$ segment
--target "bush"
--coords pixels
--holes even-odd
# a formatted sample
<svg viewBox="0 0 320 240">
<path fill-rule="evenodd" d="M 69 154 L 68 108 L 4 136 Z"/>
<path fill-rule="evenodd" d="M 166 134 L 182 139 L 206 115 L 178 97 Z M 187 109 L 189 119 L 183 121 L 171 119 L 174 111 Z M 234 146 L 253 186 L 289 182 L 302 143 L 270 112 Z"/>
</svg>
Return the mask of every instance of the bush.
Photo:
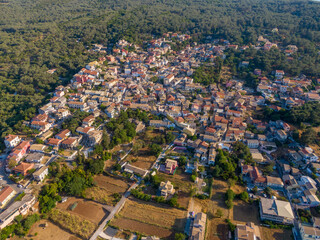
<svg viewBox="0 0 320 240">
<path fill-rule="evenodd" d="M 245 192 L 243 192 L 239 194 L 239 198 L 244 201 L 247 202 L 249 201 L 249 194 L 248 193 L 244 191 Z"/>
<path fill-rule="evenodd" d="M 225 203 L 228 209 L 231 209 L 233 206 L 233 202 L 230 200 L 226 200 Z"/>
<path fill-rule="evenodd" d="M 223 216 L 223 211 L 219 208 L 218 208 L 215 214 L 215 217 L 220 218 Z"/>
<path fill-rule="evenodd" d="M 191 181 L 194 182 L 195 182 L 197 177 L 195 177 L 197 176 L 192 174 L 191 177 Z"/>
<path fill-rule="evenodd" d="M 186 238 L 186 236 L 182 233 L 176 233 L 175 236 L 175 240 L 185 240 Z"/>
<path fill-rule="evenodd" d="M 230 220 L 231 219 L 227 219 L 225 220 L 228 225 L 230 231 L 233 232 L 235 231 L 236 227 L 237 226 L 233 224 Z"/>
</svg>

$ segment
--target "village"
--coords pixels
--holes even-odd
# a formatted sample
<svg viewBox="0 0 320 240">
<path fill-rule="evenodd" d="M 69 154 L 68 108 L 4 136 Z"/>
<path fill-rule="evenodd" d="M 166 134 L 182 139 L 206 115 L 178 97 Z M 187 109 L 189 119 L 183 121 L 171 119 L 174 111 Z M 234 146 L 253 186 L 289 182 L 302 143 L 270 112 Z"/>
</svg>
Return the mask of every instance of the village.
<svg viewBox="0 0 320 240">
<path fill-rule="evenodd" d="M 215 68 L 217 59 L 225 59 L 227 49 L 246 50 L 249 46 L 232 45 L 227 40 L 207 39 L 207 43 L 192 42 L 175 51 L 174 46 L 191 40 L 188 34 L 167 33 L 161 38 L 151 40 L 139 46 L 120 39 L 112 49 L 96 43 L 89 51 L 99 55 L 98 59 L 90 63 L 75 74 L 67 86 L 58 86 L 47 104 L 38 109 L 38 114 L 29 121 L 24 122 L 25 127 L 33 131 L 32 138 L 21 134 L 10 134 L 5 138 L 6 154 L 2 154 L 0 202 L 0 229 L 4 228 L 14 222 L 16 217 L 38 211 L 37 195 L 50 179 L 50 166 L 54 163 L 62 164 L 72 169 L 77 165 L 75 159 L 81 154 L 88 158 L 107 136 L 112 139 L 115 134 L 106 127 L 110 121 L 122 117 L 123 112 L 143 112 L 148 117 L 142 120 L 129 118 L 129 122 L 135 126 L 134 137 L 128 136 L 129 141 L 115 141 L 113 148 L 107 151 L 113 156 L 105 162 L 104 173 L 94 176 L 95 186 L 87 189 L 84 198 L 63 196 L 49 220 L 40 220 L 46 227 L 32 227 L 30 233 L 33 239 L 44 239 L 44 231 L 57 231 L 57 239 L 72 239 L 136 239 L 138 235 L 143 239 L 232 239 L 318 239 L 320 235 L 320 196 L 318 188 L 320 184 L 320 162 L 317 148 L 297 142 L 293 137 L 294 126 L 282 120 L 257 119 L 257 114 L 267 107 L 275 113 L 311 102 L 320 100 L 319 87 L 309 91 L 312 81 L 305 76 L 287 77 L 285 72 L 280 69 L 265 75 L 258 68 L 252 72 L 259 81 L 255 89 L 247 87 L 244 80 L 233 78 L 227 67 L 222 67 L 223 81 L 205 85 L 193 79 L 196 69 L 202 66 Z M 272 48 L 282 48 L 290 61 L 290 55 L 298 50 L 295 45 L 279 46 L 260 35 L 256 48 L 268 51 Z M 63 215 L 88 222 L 88 229 L 74 229 L 63 224 L 58 217 Z M 240 68 L 248 68 L 249 61 L 241 61 Z M 53 69 L 47 74 L 55 74 Z"/>
</svg>

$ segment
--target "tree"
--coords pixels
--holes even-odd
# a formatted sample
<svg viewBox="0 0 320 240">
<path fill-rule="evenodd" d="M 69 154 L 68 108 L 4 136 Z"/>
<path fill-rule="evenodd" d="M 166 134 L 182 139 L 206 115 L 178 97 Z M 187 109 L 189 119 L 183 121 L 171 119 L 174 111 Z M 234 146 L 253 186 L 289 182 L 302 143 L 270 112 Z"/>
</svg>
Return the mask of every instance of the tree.
<svg viewBox="0 0 320 240">
<path fill-rule="evenodd" d="M 215 215 L 216 218 L 221 218 L 223 215 L 223 211 L 219 208 L 217 208 Z"/>
<path fill-rule="evenodd" d="M 157 144 L 152 144 L 149 146 L 151 154 L 156 156 L 157 157 L 158 157 L 162 150 L 161 146 L 160 146 Z"/>
<path fill-rule="evenodd" d="M 252 191 L 255 195 L 258 191 L 258 190 L 257 186 L 254 186 L 252 189 Z"/>
<path fill-rule="evenodd" d="M 102 137 L 102 141 L 101 144 L 104 149 L 105 150 L 109 149 L 110 141 L 110 137 L 108 133 L 104 130 L 103 133 Z"/>
<path fill-rule="evenodd" d="M 187 162 L 187 160 L 185 156 L 181 156 L 178 160 L 178 165 L 181 167 L 185 166 Z"/>
<path fill-rule="evenodd" d="M 102 173 L 104 169 L 104 161 L 101 159 L 93 159 L 89 161 L 89 165 L 88 168 L 90 172 L 94 175 L 96 175 Z"/>
<path fill-rule="evenodd" d="M 267 187 L 264 189 L 265 195 L 266 193 L 269 198 L 272 194 L 272 189 L 270 187 Z"/>
<path fill-rule="evenodd" d="M 303 144 L 307 145 L 315 143 L 317 137 L 317 133 L 311 128 L 307 128 L 306 130 L 302 132 L 301 137 L 300 139 Z"/>
<path fill-rule="evenodd" d="M 35 143 L 38 144 L 44 144 L 44 141 L 39 138 L 36 138 Z"/>
<path fill-rule="evenodd" d="M 191 176 L 191 181 L 194 182 L 196 181 L 197 176 L 193 174 Z"/>
<path fill-rule="evenodd" d="M 274 165 L 270 163 L 271 164 L 269 164 L 263 168 L 263 170 L 264 174 L 268 175 L 273 172 L 273 169 Z"/>
<path fill-rule="evenodd" d="M 175 240 L 185 240 L 186 238 L 186 236 L 182 233 L 175 233 Z"/>
<path fill-rule="evenodd" d="M 234 179 L 229 178 L 227 182 L 228 182 L 228 184 L 229 188 L 234 186 L 236 182 Z"/>
<path fill-rule="evenodd" d="M 178 207 L 179 205 L 177 199 L 176 195 L 175 197 L 174 195 L 168 202 L 169 205 L 173 207 Z"/>
<path fill-rule="evenodd" d="M 233 202 L 235 195 L 235 193 L 230 189 L 228 189 L 225 195 L 225 203 L 228 209 L 231 209 L 233 206 Z"/>
<path fill-rule="evenodd" d="M 250 201 L 249 200 L 249 194 L 245 191 L 241 193 L 240 194 L 240 199 L 246 202 Z"/>
</svg>

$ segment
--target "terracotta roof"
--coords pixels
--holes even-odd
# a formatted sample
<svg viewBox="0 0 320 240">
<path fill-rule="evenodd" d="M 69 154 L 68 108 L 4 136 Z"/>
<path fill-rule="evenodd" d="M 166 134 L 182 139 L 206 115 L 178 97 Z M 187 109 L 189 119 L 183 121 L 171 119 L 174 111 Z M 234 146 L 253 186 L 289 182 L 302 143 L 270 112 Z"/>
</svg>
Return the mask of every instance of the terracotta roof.
<svg viewBox="0 0 320 240">
<path fill-rule="evenodd" d="M 17 137 L 19 136 L 15 135 L 10 135 L 12 134 L 8 135 L 5 137 L 5 140 L 10 142 L 16 138 Z"/>
<path fill-rule="evenodd" d="M 7 186 L 3 188 L 0 192 L 0 202 L 2 203 L 14 190 L 9 186 Z"/>
<path fill-rule="evenodd" d="M 32 163 L 30 164 L 28 163 L 23 162 L 21 163 L 13 169 L 14 171 L 24 173 L 29 170 L 33 168 L 34 164 Z"/>
</svg>

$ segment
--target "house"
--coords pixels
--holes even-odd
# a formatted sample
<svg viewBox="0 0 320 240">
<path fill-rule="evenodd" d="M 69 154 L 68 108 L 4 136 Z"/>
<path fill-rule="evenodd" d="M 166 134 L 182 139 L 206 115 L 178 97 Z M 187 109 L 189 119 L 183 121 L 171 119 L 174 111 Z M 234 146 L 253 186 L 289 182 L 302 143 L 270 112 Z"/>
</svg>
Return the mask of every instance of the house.
<svg viewBox="0 0 320 240">
<path fill-rule="evenodd" d="M 320 205 L 320 202 L 318 198 L 315 193 L 315 190 L 311 189 L 310 190 L 306 190 L 303 192 L 306 199 L 310 207 L 314 207 Z"/>
<path fill-rule="evenodd" d="M 211 147 L 209 150 L 208 159 L 208 164 L 210 165 L 214 165 L 215 163 L 216 152 L 215 148 Z"/>
<path fill-rule="evenodd" d="M 310 226 L 302 225 L 300 222 L 299 225 L 299 229 L 300 235 L 302 240 L 312 240 L 319 239 L 320 237 L 320 229 Z"/>
<path fill-rule="evenodd" d="M 46 122 L 36 121 L 32 121 L 30 125 L 30 127 L 36 129 L 40 131 L 44 131 L 43 132 L 49 129 L 51 125 L 50 123 Z"/>
<path fill-rule="evenodd" d="M 168 198 L 174 195 L 175 191 L 175 190 L 173 186 L 170 181 L 165 181 L 167 182 L 161 182 L 160 185 L 159 189 L 161 196 L 166 197 L 164 198 Z"/>
<path fill-rule="evenodd" d="M 61 142 L 61 147 L 65 149 L 76 149 L 79 143 L 79 140 L 82 138 L 75 137 L 72 137 L 68 138 Z"/>
<path fill-rule="evenodd" d="M 36 181 L 41 182 L 45 179 L 44 178 L 48 175 L 48 167 L 44 166 L 42 167 L 33 173 L 33 176 Z"/>
<path fill-rule="evenodd" d="M 193 240 L 204 240 L 205 238 L 205 233 L 207 216 L 205 213 L 201 212 L 199 213 L 197 213 L 194 219 L 193 223 L 193 227 L 192 227 L 190 239 Z"/>
<path fill-rule="evenodd" d="M 65 129 L 56 135 L 55 136 L 56 139 L 64 140 L 65 139 L 71 135 L 71 131 L 67 129 Z"/>
<path fill-rule="evenodd" d="M 123 169 L 126 173 L 127 172 L 139 175 L 143 178 L 148 174 L 148 170 L 140 169 L 142 168 L 136 167 L 135 166 L 128 164 L 130 163 L 126 163 L 123 167 L 125 168 Z"/>
<path fill-rule="evenodd" d="M 146 237 L 142 237 L 141 240 L 159 240 L 161 239 L 155 236 L 148 236 Z"/>
<path fill-rule="evenodd" d="M 300 187 L 296 179 L 291 175 L 287 174 L 288 175 L 283 175 L 283 177 L 282 177 L 285 187 L 285 188 L 287 191 L 296 190 L 300 188 Z"/>
<path fill-rule="evenodd" d="M 42 144 L 32 144 L 30 147 L 30 151 L 31 153 L 36 152 L 43 153 L 46 148 L 46 146 Z"/>
<path fill-rule="evenodd" d="M 87 145 L 90 146 L 94 146 L 100 142 L 102 138 L 103 133 L 101 133 L 103 132 L 98 130 L 94 130 L 87 133 L 88 137 Z"/>
<path fill-rule="evenodd" d="M 250 222 L 249 222 L 245 224 L 247 225 L 239 224 L 237 224 L 235 231 L 235 240 L 262 240 L 259 228 L 259 226 L 256 226 L 254 223 Z"/>
<path fill-rule="evenodd" d="M 90 126 L 94 123 L 95 119 L 96 118 L 92 115 L 89 115 L 89 116 L 85 118 L 82 122 L 82 125 L 86 127 L 86 126 Z"/>
<path fill-rule="evenodd" d="M 173 81 L 174 77 L 174 75 L 172 74 L 170 74 L 166 76 L 163 81 L 164 85 L 168 85 Z"/>
<path fill-rule="evenodd" d="M 268 176 L 266 177 L 267 179 L 267 186 L 273 189 L 280 190 L 282 190 L 284 186 L 283 182 L 282 182 L 281 178 L 277 177 Z"/>
<path fill-rule="evenodd" d="M 256 167 L 247 166 L 247 167 L 244 166 L 242 170 L 246 172 L 245 173 L 249 175 L 250 179 L 255 185 L 260 186 L 265 186 L 266 178 L 262 176 L 258 168 Z"/>
<path fill-rule="evenodd" d="M 286 132 L 283 130 L 277 130 L 276 133 L 276 138 L 280 141 L 282 142 L 286 140 L 288 136 Z"/>
<path fill-rule="evenodd" d="M 60 144 L 62 141 L 62 140 L 54 138 L 49 138 L 47 141 L 47 145 L 48 145 L 54 148 L 59 148 Z"/>
<path fill-rule="evenodd" d="M 7 202 L 11 200 L 14 196 L 16 192 L 15 193 L 14 189 L 9 186 L 5 186 L 7 187 L 2 188 L 0 192 L 0 206 L 1 208 L 6 205 Z"/>
<path fill-rule="evenodd" d="M 23 156 L 27 153 L 30 147 L 30 142 L 26 141 L 22 141 L 19 145 L 14 148 L 8 157 L 9 158 L 13 158 L 17 161 L 15 162 L 19 162 Z"/>
<path fill-rule="evenodd" d="M 291 206 L 290 202 L 283 201 L 279 200 L 264 198 L 260 198 L 260 216 L 261 220 L 267 220 L 272 221 L 283 224 L 293 224 L 294 220 L 294 215 Z"/>
<path fill-rule="evenodd" d="M 21 139 L 20 137 L 16 135 L 10 135 L 12 134 L 6 136 L 4 141 L 6 148 L 13 148 L 15 147 L 20 143 Z"/>
<path fill-rule="evenodd" d="M 29 194 L 27 194 L 20 200 L 22 201 L 17 201 L 12 204 L 2 212 L 0 214 L 0 229 L 2 229 L 8 225 L 19 215 L 25 215 L 31 207 L 35 204 L 36 200 L 36 199 L 33 195 Z"/>
<path fill-rule="evenodd" d="M 33 153 L 32 153 L 28 155 L 25 159 L 26 162 L 33 163 L 31 162 L 36 163 L 41 163 L 42 159 L 43 161 L 44 155 L 44 154 L 37 152 Z"/>
<path fill-rule="evenodd" d="M 168 159 L 165 162 L 165 164 L 160 166 L 160 171 L 164 172 L 168 174 L 174 174 L 175 171 L 178 166 L 178 164 L 176 160 Z"/>
<path fill-rule="evenodd" d="M 283 78 L 284 74 L 285 74 L 283 70 L 276 70 L 275 73 L 275 77 L 278 79 Z"/>
<path fill-rule="evenodd" d="M 149 123 L 149 125 L 157 128 L 164 127 L 171 128 L 169 127 L 174 127 L 175 125 L 173 123 L 160 120 L 150 120 Z"/>
<path fill-rule="evenodd" d="M 68 106 L 71 108 L 75 108 L 80 110 L 83 111 L 87 109 L 87 104 L 85 102 L 81 102 L 71 101 L 69 103 L 68 101 Z"/>
<path fill-rule="evenodd" d="M 248 139 L 247 142 L 247 144 L 249 148 L 253 148 L 254 149 L 259 147 L 259 141 L 254 139 Z"/>
<path fill-rule="evenodd" d="M 17 174 L 23 174 L 21 175 L 25 176 L 27 175 L 29 170 L 33 169 L 34 165 L 33 163 L 25 163 L 23 162 L 21 163 L 12 170 Z"/>
</svg>

